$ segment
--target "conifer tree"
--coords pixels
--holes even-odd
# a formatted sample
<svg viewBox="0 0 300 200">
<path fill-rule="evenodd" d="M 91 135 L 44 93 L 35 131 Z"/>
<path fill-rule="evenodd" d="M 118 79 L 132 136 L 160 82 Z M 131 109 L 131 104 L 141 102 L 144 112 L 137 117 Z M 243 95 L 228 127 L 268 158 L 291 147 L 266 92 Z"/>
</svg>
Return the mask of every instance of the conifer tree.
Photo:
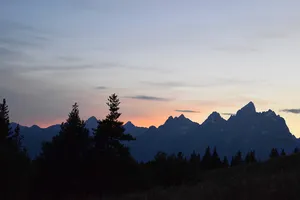
<svg viewBox="0 0 300 200">
<path fill-rule="evenodd" d="M 20 152 L 24 152 L 25 154 L 26 149 L 23 147 L 22 142 L 24 138 L 20 133 L 20 127 L 18 123 L 11 138 L 12 143 L 17 151 Z"/>
<path fill-rule="evenodd" d="M 196 154 L 196 153 L 194 150 L 193 152 L 190 156 L 190 160 L 189 161 L 192 165 L 196 166 L 200 166 L 201 158 L 200 159 L 200 154 Z"/>
<path fill-rule="evenodd" d="M 242 154 L 241 151 L 238 151 L 234 157 L 233 157 L 231 162 L 231 166 L 237 166 L 242 164 L 243 162 Z"/>
<path fill-rule="evenodd" d="M 212 164 L 212 168 L 220 168 L 222 163 L 218 154 L 217 151 L 216 147 L 214 147 L 213 153 L 211 159 Z"/>
<path fill-rule="evenodd" d="M 279 157 L 279 154 L 276 148 L 272 148 L 270 155 L 270 158 L 274 158 Z"/>
<path fill-rule="evenodd" d="M 93 165 L 96 167 L 95 172 L 98 174 L 93 174 L 90 176 L 94 176 L 98 179 L 102 192 L 112 192 L 112 188 L 114 192 L 126 189 L 126 185 L 128 188 L 130 184 L 129 176 L 133 177 L 136 172 L 135 168 L 137 164 L 134 160 L 130 154 L 128 147 L 124 145 L 124 141 L 131 141 L 136 139 L 129 134 L 125 134 L 125 130 L 123 126 L 123 122 L 119 120 L 120 114 L 119 109 L 120 102 L 116 94 L 112 94 L 108 99 L 107 105 L 109 108 L 109 113 L 104 120 L 98 120 L 98 125 L 94 132 L 94 145 L 93 156 L 96 163 Z"/>
<path fill-rule="evenodd" d="M 14 135 L 11 130 L 9 116 L 9 112 L 7 104 L 4 98 L 3 101 L 0 105 L 0 166 L 0 184 L 2 189 L 1 194 L 2 197 L 6 197 L 8 199 L 15 199 L 21 189 L 24 188 L 24 180 L 23 178 L 29 167 L 30 162 L 26 154 L 18 148 L 21 144 L 20 130 L 18 126 L 17 127 Z M 18 137 L 18 140 L 13 140 Z"/>
<path fill-rule="evenodd" d="M 285 150 L 283 149 L 282 148 L 280 156 L 281 155 L 282 156 L 286 156 Z"/>
<path fill-rule="evenodd" d="M 251 151 L 249 152 L 248 152 L 245 158 L 245 163 L 247 164 L 256 163 L 257 161 L 255 155 L 255 151 Z"/>
<path fill-rule="evenodd" d="M 117 95 L 116 94 L 112 94 L 108 99 L 107 105 L 109 106 L 109 110 L 110 112 L 106 117 L 106 118 L 100 121 L 98 121 L 98 125 L 95 131 L 94 130 L 95 144 L 96 149 L 100 152 L 112 154 L 116 156 L 121 154 L 124 153 L 128 155 L 128 150 L 122 143 L 122 141 L 130 141 L 135 139 L 129 134 L 124 134 L 125 130 L 123 126 L 123 122 L 119 121 L 119 117 L 122 115 L 119 112 L 120 107 L 119 109 L 120 102 Z"/>
<path fill-rule="evenodd" d="M 212 168 L 212 158 L 211 154 L 210 147 L 208 146 L 205 151 L 205 153 L 202 159 L 201 166 L 204 168 L 202 169 L 208 170 Z"/>
<path fill-rule="evenodd" d="M 224 168 L 228 168 L 229 167 L 229 163 L 227 157 L 228 156 L 224 156 L 224 158 L 222 162 L 222 164 Z"/>
<path fill-rule="evenodd" d="M 12 134 L 10 126 L 9 115 L 8 105 L 7 104 L 5 99 L 4 98 L 1 104 L 0 102 L 0 144 L 3 143 L 7 142 L 7 138 Z"/>
<path fill-rule="evenodd" d="M 79 112 L 78 104 L 76 102 L 72 107 L 71 111 L 66 122 L 61 124 L 61 129 L 58 135 L 53 137 L 52 141 L 43 144 L 42 151 L 41 155 L 39 157 L 40 165 L 42 172 L 41 176 L 45 177 L 44 181 L 52 187 L 55 186 L 54 190 L 61 189 L 62 185 L 65 185 L 65 190 L 78 188 L 81 182 L 80 179 L 83 175 L 84 170 L 84 162 L 88 152 L 90 143 L 89 135 L 89 131 L 85 126 L 85 122 L 80 119 Z M 59 179 L 59 182 L 56 180 Z"/>
</svg>

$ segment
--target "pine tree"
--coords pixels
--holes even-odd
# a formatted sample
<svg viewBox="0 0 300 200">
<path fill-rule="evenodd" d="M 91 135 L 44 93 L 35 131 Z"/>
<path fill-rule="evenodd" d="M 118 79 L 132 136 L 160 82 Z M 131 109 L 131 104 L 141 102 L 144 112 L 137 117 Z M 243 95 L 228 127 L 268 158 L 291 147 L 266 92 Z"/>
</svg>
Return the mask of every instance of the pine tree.
<svg viewBox="0 0 300 200">
<path fill-rule="evenodd" d="M 202 159 L 201 165 L 203 168 L 203 169 L 207 170 L 212 169 L 212 158 L 211 154 L 210 147 L 208 146 L 205 151 L 205 153 Z"/>
<path fill-rule="evenodd" d="M 12 134 L 10 126 L 9 115 L 8 105 L 7 104 L 5 99 L 4 98 L 2 103 L 0 103 L 0 144 L 6 142 L 7 142 L 7 138 Z"/>
<path fill-rule="evenodd" d="M 237 166 L 242 164 L 243 162 L 242 154 L 241 151 L 238 151 L 234 157 L 233 157 L 231 162 L 231 166 Z"/>
<path fill-rule="evenodd" d="M 196 154 L 196 153 L 194 150 L 193 152 L 190 156 L 190 160 L 189 161 L 192 165 L 197 166 L 199 167 L 200 165 L 201 160 L 200 155 L 201 154 Z"/>
<path fill-rule="evenodd" d="M 256 163 L 257 161 L 255 155 L 255 151 L 251 151 L 249 152 L 248 152 L 245 158 L 245 163 L 247 164 Z"/>
<path fill-rule="evenodd" d="M 274 158 L 279 157 L 279 154 L 276 148 L 272 148 L 270 155 L 270 158 Z"/>
<path fill-rule="evenodd" d="M 95 183 L 100 185 L 102 192 L 112 192 L 111 190 L 117 191 L 126 189 L 125 186 L 130 187 L 130 180 L 128 178 L 132 175 L 136 173 L 135 168 L 137 164 L 134 160 L 130 154 L 128 147 L 124 145 L 124 141 L 131 141 L 136 139 L 129 134 L 124 134 L 125 130 L 123 126 L 123 122 L 119 121 L 119 117 L 121 116 L 119 109 L 120 102 L 116 94 L 112 94 L 108 99 L 107 105 L 109 108 L 109 113 L 104 120 L 98 120 L 98 125 L 94 132 L 94 145 L 93 156 L 96 163 L 93 165 L 96 167 L 95 172 L 98 174 L 91 174 L 91 176 L 94 176 L 98 179 L 99 183 Z"/>
<path fill-rule="evenodd" d="M 18 123 L 11 138 L 12 142 L 12 143 L 17 151 L 20 152 L 24 152 L 27 150 L 23 147 L 22 142 L 24 138 L 20 133 L 20 127 Z"/>
<path fill-rule="evenodd" d="M 98 121 L 98 125 L 95 131 L 94 132 L 95 142 L 95 146 L 98 151 L 99 149 L 99 152 L 108 153 L 115 155 L 123 153 L 128 154 L 128 149 L 126 149 L 124 145 L 120 142 L 125 141 L 130 141 L 135 139 L 129 134 L 124 134 L 125 130 L 123 126 L 123 122 L 119 121 L 119 118 L 122 114 L 118 112 L 119 108 L 120 102 L 117 95 L 116 94 L 112 94 L 108 99 L 107 105 L 109 106 L 109 110 L 110 112 L 106 117 L 104 120 Z"/>
<path fill-rule="evenodd" d="M 43 144 L 42 151 L 41 155 L 39 157 L 40 165 L 42 172 L 41 176 L 45 177 L 44 180 L 47 185 L 51 187 L 55 186 L 55 190 L 60 190 L 63 185 L 65 185 L 65 190 L 72 189 L 80 188 L 79 183 L 84 184 L 79 180 L 83 177 L 84 169 L 84 162 L 88 152 L 90 143 L 89 132 L 85 126 L 85 122 L 80 119 L 79 112 L 79 108 L 76 102 L 72 107 L 71 111 L 66 122 L 61 124 L 61 129 L 58 135 L 53 137 L 52 141 Z M 60 181 L 56 182 L 58 178 Z"/>
<path fill-rule="evenodd" d="M 26 154 L 22 151 L 18 147 L 22 145 L 21 143 L 20 130 L 18 126 L 17 127 L 14 134 L 12 133 L 10 125 L 9 116 L 9 112 L 7 104 L 4 98 L 3 101 L 0 105 L 0 164 L 1 162 L 0 169 L 0 184 L 2 188 L 1 196 L 5 197 L 8 199 L 19 199 L 20 197 L 16 198 L 18 195 L 20 188 L 24 188 L 24 175 L 29 171 L 30 161 Z M 13 140 L 18 137 L 17 141 Z"/>
<path fill-rule="evenodd" d="M 286 156 L 285 150 L 283 148 L 280 155 L 282 156 Z"/>
<path fill-rule="evenodd" d="M 211 160 L 212 164 L 212 168 L 216 169 L 214 168 L 220 168 L 222 164 L 222 163 L 217 152 L 216 147 L 214 147 L 213 153 L 211 158 L 212 162 Z"/>
<path fill-rule="evenodd" d="M 228 156 L 224 156 L 224 158 L 222 162 L 222 164 L 224 168 L 228 168 L 229 167 L 229 163 L 227 157 Z"/>
</svg>

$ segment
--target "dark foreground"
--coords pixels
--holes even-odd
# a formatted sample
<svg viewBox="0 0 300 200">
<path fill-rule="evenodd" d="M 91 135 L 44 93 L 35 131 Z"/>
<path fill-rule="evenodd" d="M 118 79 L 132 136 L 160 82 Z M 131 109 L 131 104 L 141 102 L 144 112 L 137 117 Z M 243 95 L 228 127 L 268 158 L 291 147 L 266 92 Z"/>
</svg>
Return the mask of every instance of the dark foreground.
<svg viewBox="0 0 300 200">
<path fill-rule="evenodd" d="M 222 169 L 208 172 L 200 177 L 199 176 L 200 181 L 198 184 L 177 186 L 164 189 L 162 188 L 158 188 L 141 193 L 128 195 L 120 197 L 108 198 L 103 199 L 120 200 L 190 200 L 198 199 L 211 200 L 221 200 L 225 199 L 238 200 L 247 200 L 251 199 L 256 200 L 261 199 L 265 200 L 270 199 L 274 200 L 293 199 L 297 200 L 300 199 L 300 154 L 288 156 L 279 158 L 275 158 L 265 163 L 260 163 L 244 166 L 235 167 L 228 169 Z"/>
</svg>

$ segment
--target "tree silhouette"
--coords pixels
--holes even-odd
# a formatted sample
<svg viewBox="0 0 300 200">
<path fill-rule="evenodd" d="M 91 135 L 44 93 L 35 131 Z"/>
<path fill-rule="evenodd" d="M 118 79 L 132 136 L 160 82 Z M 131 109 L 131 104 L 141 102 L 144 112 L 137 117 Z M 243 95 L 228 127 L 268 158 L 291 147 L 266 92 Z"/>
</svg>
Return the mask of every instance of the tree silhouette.
<svg viewBox="0 0 300 200">
<path fill-rule="evenodd" d="M 242 164 L 243 162 L 242 154 L 241 151 L 238 151 L 234 157 L 233 157 L 231 162 L 231 166 L 237 166 Z"/>
<path fill-rule="evenodd" d="M 297 146 L 294 150 L 295 155 L 297 153 L 299 153 L 299 148 Z"/>
<path fill-rule="evenodd" d="M 109 106 L 109 110 L 110 112 L 106 117 L 104 120 L 98 121 L 98 125 L 94 132 L 95 140 L 95 146 L 97 150 L 108 153 L 113 153 L 114 155 L 123 153 L 128 154 L 128 149 L 126 149 L 124 145 L 120 142 L 125 141 L 130 141 L 135 139 L 129 134 L 124 134 L 125 130 L 123 126 L 123 122 L 122 122 L 118 120 L 121 115 L 122 114 L 118 112 L 119 108 L 120 102 L 117 95 L 116 94 L 112 94 L 108 99 L 107 105 Z"/>
<path fill-rule="evenodd" d="M 274 158 L 279 157 L 279 154 L 276 148 L 272 148 L 270 155 L 270 158 Z"/>
<path fill-rule="evenodd" d="M 210 147 L 208 146 L 205 151 L 205 153 L 202 159 L 201 165 L 203 169 L 208 170 L 212 168 L 212 158 L 211 154 Z"/>
<path fill-rule="evenodd" d="M 4 98 L 3 101 L 0 105 L 0 164 L 1 162 L 0 169 L 0 174 L 1 196 L 8 199 L 17 199 L 22 197 L 19 196 L 19 191 L 24 190 L 25 186 L 23 185 L 25 180 L 24 177 L 29 170 L 30 162 L 27 156 L 24 151 L 20 148 L 18 148 L 22 146 L 19 125 L 15 130 L 15 134 L 11 130 L 9 116 L 9 109 Z"/>
<path fill-rule="evenodd" d="M 51 142 L 44 143 L 42 148 L 42 152 L 38 159 L 42 172 L 41 176 L 45 177 L 44 178 L 44 183 L 48 185 L 50 189 L 54 189 L 56 193 L 63 189 L 67 191 L 76 189 L 81 187 L 80 184 L 84 184 L 79 181 L 83 174 L 84 170 L 84 162 L 88 152 L 90 142 L 88 129 L 85 128 L 85 122 L 80 119 L 79 112 L 79 108 L 76 102 L 72 107 L 71 111 L 66 122 L 61 124 L 61 129 L 58 135 L 53 137 Z M 57 180 L 61 180 L 58 183 Z"/>
<path fill-rule="evenodd" d="M 114 192 L 125 189 L 125 186 L 130 186 L 128 177 L 132 174 L 136 173 L 135 170 L 136 163 L 130 154 L 129 149 L 124 143 L 126 141 L 131 141 L 136 139 L 129 134 L 124 134 L 125 130 L 123 126 L 123 122 L 119 121 L 119 117 L 121 116 L 119 109 L 120 102 L 116 94 L 112 94 L 108 99 L 107 105 L 109 108 L 109 113 L 104 120 L 98 120 L 98 125 L 94 132 L 94 146 L 93 155 L 95 162 L 96 160 L 95 166 L 99 169 L 96 169 L 96 175 L 91 173 L 91 177 L 92 176 L 98 177 L 98 180 L 102 179 L 99 184 L 103 192 Z"/>
<path fill-rule="evenodd" d="M 222 162 L 222 164 L 224 168 L 228 168 L 229 167 L 229 163 L 227 157 L 228 156 L 224 156 L 224 158 Z"/>
<path fill-rule="evenodd" d="M 283 149 L 282 148 L 280 156 L 281 155 L 282 156 L 286 156 L 285 150 Z"/>
<path fill-rule="evenodd" d="M 12 135 L 12 132 L 10 126 L 9 113 L 8 106 L 5 99 L 4 98 L 1 104 L 0 102 L 0 145 L 2 142 L 2 145 L 8 141 L 8 137 Z"/>
<path fill-rule="evenodd" d="M 255 154 L 255 151 L 251 151 L 247 153 L 245 159 L 245 163 L 247 164 L 256 163 L 257 162 Z"/>
<path fill-rule="evenodd" d="M 196 153 L 194 150 L 193 152 L 190 156 L 190 157 L 189 161 L 191 165 L 196 167 L 200 167 L 201 160 L 200 155 L 201 154 L 196 154 Z"/>
<path fill-rule="evenodd" d="M 26 153 L 26 149 L 25 148 L 22 144 L 22 142 L 24 138 L 20 133 L 20 127 L 18 123 L 14 131 L 14 133 L 11 137 L 12 143 L 14 146 L 16 150 L 17 151 Z"/>
<path fill-rule="evenodd" d="M 213 169 L 218 168 L 220 168 L 222 165 L 222 163 L 217 152 L 216 147 L 214 147 L 213 153 L 211 158 L 212 166 Z"/>
</svg>

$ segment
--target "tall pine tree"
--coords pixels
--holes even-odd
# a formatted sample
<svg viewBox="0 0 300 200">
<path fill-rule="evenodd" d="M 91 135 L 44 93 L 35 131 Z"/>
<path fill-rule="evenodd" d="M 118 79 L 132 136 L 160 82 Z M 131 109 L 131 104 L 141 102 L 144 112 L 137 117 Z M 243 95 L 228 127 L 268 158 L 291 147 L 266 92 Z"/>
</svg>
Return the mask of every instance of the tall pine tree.
<svg viewBox="0 0 300 200">
<path fill-rule="evenodd" d="M 270 155 L 271 160 L 273 158 L 279 157 L 279 154 L 277 149 L 276 148 L 272 148 Z"/>
<path fill-rule="evenodd" d="M 205 170 L 213 169 L 212 168 L 212 158 L 211 154 L 210 147 L 208 146 L 205 151 L 205 153 L 202 159 L 201 163 L 201 167 Z"/>
<path fill-rule="evenodd" d="M 129 187 L 130 184 L 128 178 L 129 180 L 130 175 L 136 173 L 134 167 L 136 163 L 130 154 L 129 149 L 124 143 L 126 141 L 130 141 L 135 139 L 129 134 L 125 134 L 125 130 L 123 126 L 123 122 L 119 120 L 120 114 L 119 109 L 120 102 L 116 94 L 112 94 L 108 99 L 107 105 L 109 108 L 109 113 L 104 120 L 98 120 L 98 125 L 94 132 L 94 146 L 93 157 L 96 162 L 94 166 L 97 166 L 96 174 L 92 174 L 92 176 L 98 177 L 98 184 L 100 184 L 103 192 L 116 192 L 126 188 L 125 185 Z"/>
<path fill-rule="evenodd" d="M 51 142 L 44 143 L 42 148 L 42 152 L 38 160 L 40 161 L 40 165 L 42 172 L 41 176 L 44 177 L 44 183 L 48 184 L 49 188 L 54 187 L 55 192 L 61 192 L 60 189 L 62 189 L 66 191 L 71 190 L 76 190 L 76 188 L 81 188 L 80 184 L 84 184 L 81 180 L 84 170 L 85 159 L 87 155 L 89 148 L 90 141 L 88 129 L 85 126 L 85 122 L 80 119 L 79 112 L 79 108 L 76 102 L 72 107 L 71 111 L 66 122 L 61 124 L 61 129 L 58 135 L 54 137 Z M 57 182 L 58 178 L 61 181 Z"/>
<path fill-rule="evenodd" d="M 212 167 L 213 169 L 220 168 L 222 165 L 222 163 L 218 154 L 217 151 L 216 147 L 214 147 L 213 153 L 211 158 L 212 162 Z"/>
<path fill-rule="evenodd" d="M 20 147 L 22 146 L 20 132 L 18 125 L 14 133 L 11 131 L 9 115 L 9 109 L 4 98 L 3 101 L 0 105 L 0 164 L 1 162 L 0 169 L 0 185 L 2 186 L 0 192 L 2 197 L 9 199 L 16 199 L 21 198 L 19 195 L 20 191 L 24 190 L 25 186 L 24 185 L 25 177 L 29 169 L 30 164 L 30 160 Z M 18 140 L 15 139 L 18 138 Z"/>
<path fill-rule="evenodd" d="M 0 144 L 6 143 L 9 136 L 11 136 L 12 132 L 10 127 L 9 114 L 8 106 L 5 99 L 4 98 L 1 104 L 0 102 Z"/>
</svg>

